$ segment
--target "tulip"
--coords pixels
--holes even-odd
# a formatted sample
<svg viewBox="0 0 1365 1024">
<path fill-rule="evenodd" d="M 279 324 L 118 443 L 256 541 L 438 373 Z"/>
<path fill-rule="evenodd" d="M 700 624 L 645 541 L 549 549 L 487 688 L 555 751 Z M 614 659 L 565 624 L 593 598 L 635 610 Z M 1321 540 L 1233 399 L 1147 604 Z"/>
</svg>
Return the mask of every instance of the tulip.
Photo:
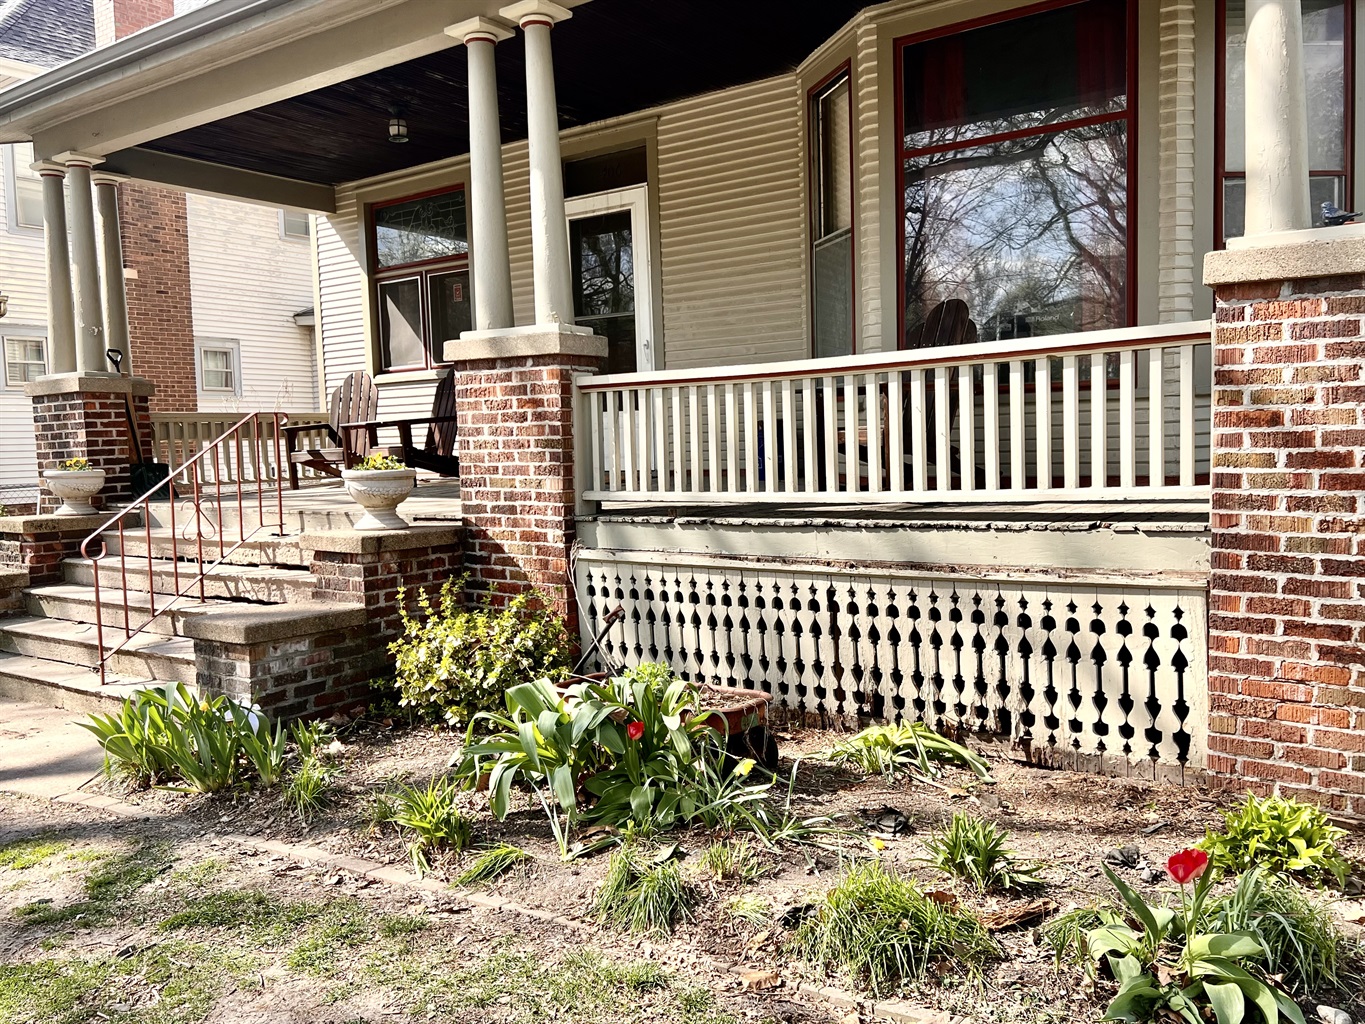
<svg viewBox="0 0 1365 1024">
<path fill-rule="evenodd" d="M 1208 854 L 1202 850 L 1190 848 L 1178 852 L 1169 858 L 1167 866 L 1169 873 L 1173 879 L 1182 886 L 1193 880 L 1198 879 L 1207 868 L 1209 859 Z"/>
<path fill-rule="evenodd" d="M 632 721 L 627 724 L 626 730 L 628 738 L 632 741 L 639 741 L 643 736 L 645 729 L 644 723 L 640 721 Z"/>
</svg>

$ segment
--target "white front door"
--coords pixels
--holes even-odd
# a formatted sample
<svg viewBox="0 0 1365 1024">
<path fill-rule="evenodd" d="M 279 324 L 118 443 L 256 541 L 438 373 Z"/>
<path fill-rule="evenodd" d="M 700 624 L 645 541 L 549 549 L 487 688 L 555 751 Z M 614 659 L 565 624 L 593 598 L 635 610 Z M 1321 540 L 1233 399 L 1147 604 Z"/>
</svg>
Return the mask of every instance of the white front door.
<svg viewBox="0 0 1365 1024">
<path fill-rule="evenodd" d="M 642 185 L 567 200 L 575 321 L 579 326 L 589 327 L 609 342 L 607 373 L 655 370 L 647 185 Z"/>
</svg>

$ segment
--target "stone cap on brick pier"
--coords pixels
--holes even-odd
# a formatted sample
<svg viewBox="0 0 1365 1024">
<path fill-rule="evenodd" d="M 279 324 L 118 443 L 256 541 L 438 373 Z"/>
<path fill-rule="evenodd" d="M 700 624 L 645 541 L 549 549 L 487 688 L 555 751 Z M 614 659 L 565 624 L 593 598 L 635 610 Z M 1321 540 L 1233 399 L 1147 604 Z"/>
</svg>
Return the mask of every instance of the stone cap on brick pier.
<svg viewBox="0 0 1365 1024">
<path fill-rule="evenodd" d="M 605 360 L 608 352 L 606 339 L 593 334 L 590 329 L 561 324 L 539 324 L 499 330 L 464 332 L 458 340 L 446 341 L 444 348 L 444 359 L 457 364 L 490 361 L 505 363 L 522 359 L 564 356 Z"/>
<path fill-rule="evenodd" d="M 1365 224 L 1350 224 L 1334 228 L 1320 228 L 1229 240 L 1227 249 L 1206 254 L 1203 274 L 1204 284 L 1212 287 L 1235 284 L 1329 278 L 1365 272 Z"/>
<path fill-rule="evenodd" d="M 138 377 L 68 373 L 42 376 L 24 385 L 25 394 L 32 398 L 77 393 L 121 394 L 137 397 L 149 397 L 155 394 L 156 386 L 152 381 Z"/>
</svg>

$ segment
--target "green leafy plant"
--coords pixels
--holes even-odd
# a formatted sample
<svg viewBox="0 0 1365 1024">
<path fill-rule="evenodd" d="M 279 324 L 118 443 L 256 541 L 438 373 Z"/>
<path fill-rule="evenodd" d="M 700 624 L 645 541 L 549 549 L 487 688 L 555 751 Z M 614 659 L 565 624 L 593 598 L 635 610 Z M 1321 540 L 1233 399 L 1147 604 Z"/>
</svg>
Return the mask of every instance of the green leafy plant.
<svg viewBox="0 0 1365 1024">
<path fill-rule="evenodd" d="M 437 775 L 423 788 L 408 784 L 400 785 L 390 796 L 394 810 L 390 820 L 409 837 L 409 852 L 416 870 L 420 875 L 430 871 L 432 854 L 448 851 L 459 852 L 469 845 L 472 825 L 456 804 L 461 788 L 456 780 Z"/>
<path fill-rule="evenodd" d="M 926 841 L 930 863 L 945 872 L 964 879 L 980 891 L 1015 892 L 1039 887 L 1043 883 L 1036 877 L 1041 865 L 1020 862 L 1016 852 L 1008 848 L 1008 833 L 991 822 L 963 813 L 956 813 L 947 827 L 938 831 Z"/>
<path fill-rule="evenodd" d="M 59 465 L 59 470 L 70 472 L 82 472 L 91 470 L 93 468 L 91 463 L 88 458 L 82 457 L 76 457 L 63 460 Z"/>
<path fill-rule="evenodd" d="M 754 928 L 760 928 L 767 925 L 772 915 L 772 907 L 764 898 L 752 893 L 741 893 L 731 898 L 725 906 L 730 917 Z"/>
<path fill-rule="evenodd" d="M 289 738 L 294 742 L 301 758 L 316 756 L 335 738 L 335 731 L 331 724 L 319 718 L 308 722 L 299 720 L 289 724 Z"/>
<path fill-rule="evenodd" d="M 504 842 L 480 853 L 470 865 L 455 880 L 453 884 L 459 887 L 468 887 L 487 883 L 496 879 L 531 860 L 531 856 L 519 847 Z"/>
<path fill-rule="evenodd" d="M 301 823 L 308 825 L 313 817 L 330 803 L 332 784 L 341 769 L 317 756 L 302 757 L 296 768 L 286 776 L 282 789 L 282 796 L 286 805 L 295 812 Z"/>
<path fill-rule="evenodd" d="M 744 883 L 751 882 L 763 876 L 767 869 L 755 850 L 746 839 L 714 842 L 703 851 L 700 861 L 700 869 L 718 882 L 738 881 Z"/>
<path fill-rule="evenodd" d="M 893 990 L 901 981 L 922 978 L 937 961 L 973 973 L 996 949 L 980 922 L 952 906 L 926 896 L 910 881 L 873 860 L 850 868 L 828 892 L 815 911 L 800 924 L 791 943 L 792 951 L 806 961 L 826 967 L 839 967 L 877 996 Z"/>
<path fill-rule="evenodd" d="M 1301 1010 L 1287 994 L 1266 980 L 1262 972 L 1266 951 L 1259 938 L 1247 931 L 1213 931 L 1204 917 L 1204 907 L 1218 872 L 1205 870 L 1209 861 L 1205 852 L 1192 849 L 1179 852 L 1168 861 L 1168 871 L 1181 886 L 1180 907 L 1151 906 L 1106 866 L 1104 870 L 1132 917 L 1133 924 L 1121 915 L 1109 915 L 1105 923 L 1087 933 L 1087 951 L 1093 964 L 1106 963 L 1119 987 L 1103 1019 L 1139 1022 L 1157 1019 L 1205 1024 L 1207 1008 L 1219 1024 L 1238 1024 L 1246 1018 L 1248 1002 L 1266 1024 L 1277 1024 L 1281 1017 L 1295 1024 L 1305 1024 Z"/>
<path fill-rule="evenodd" d="M 650 859 L 632 846 L 624 846 L 611 854 L 603 883 L 592 906 L 592 911 L 601 923 L 634 933 L 664 936 L 671 934 L 678 921 L 688 919 L 699 898 L 696 888 L 684 879 L 676 858 L 677 846 L 665 847 Z"/>
<path fill-rule="evenodd" d="M 941 773 L 940 765 L 956 764 L 972 771 L 984 781 L 991 781 L 988 762 L 962 745 L 947 739 L 920 722 L 901 722 L 896 724 L 868 727 L 849 739 L 836 743 L 825 756 L 830 762 L 853 765 L 868 773 L 879 773 L 889 777 L 907 774 L 922 779 L 934 779 Z"/>
<path fill-rule="evenodd" d="M 1208 832 L 1198 847 L 1208 853 L 1215 868 L 1228 873 L 1241 873 L 1259 865 L 1271 871 L 1291 875 L 1311 885 L 1322 886 L 1330 876 L 1341 886 L 1350 873 L 1350 865 L 1337 849 L 1337 842 L 1346 835 L 1345 830 L 1332 825 L 1323 811 L 1318 807 L 1273 794 L 1263 799 L 1249 792 L 1241 804 L 1225 813 L 1225 828 L 1219 833 Z"/>
<path fill-rule="evenodd" d="M 408 468 L 400 459 L 384 453 L 374 453 L 361 458 L 351 469 L 365 471 L 382 471 L 399 470 Z"/>
<path fill-rule="evenodd" d="M 166 781 L 173 776 L 175 765 L 168 753 L 170 738 L 166 723 L 170 716 L 170 701 L 175 699 L 175 691 L 169 687 L 165 691 L 147 690 L 138 691 L 124 700 L 116 714 L 90 714 L 90 721 L 77 723 L 96 737 L 104 751 L 104 766 L 107 776 L 121 775 L 137 788 L 144 788 Z"/>
<path fill-rule="evenodd" d="M 542 678 L 561 679 L 567 671 L 571 644 L 563 621 L 540 595 L 529 592 L 518 595 L 501 610 L 486 604 L 465 610 L 460 601 L 464 579 L 445 583 L 434 603 L 424 589 L 418 595 L 419 616 L 407 613 L 405 592 L 400 589 L 398 601 L 404 634 L 388 647 L 395 660 L 395 678 L 401 694 L 400 705 L 422 711 L 437 710 L 451 727 L 464 727 L 480 712 L 498 712 L 503 706 L 505 692 L 513 685 Z"/>
<path fill-rule="evenodd" d="M 279 785 L 284 776 L 288 736 L 288 731 L 283 720 L 276 720 L 273 725 L 266 717 L 255 711 L 249 711 L 237 721 L 239 739 L 242 751 L 255 773 L 257 779 L 263 787 L 270 788 Z"/>
</svg>

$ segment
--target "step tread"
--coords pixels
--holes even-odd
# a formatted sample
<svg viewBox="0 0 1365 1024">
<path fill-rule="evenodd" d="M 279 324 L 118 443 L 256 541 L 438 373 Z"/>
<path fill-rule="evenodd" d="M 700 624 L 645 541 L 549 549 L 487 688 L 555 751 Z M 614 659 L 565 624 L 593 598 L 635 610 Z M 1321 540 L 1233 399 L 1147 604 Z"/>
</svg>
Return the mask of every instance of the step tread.
<svg viewBox="0 0 1365 1024">
<path fill-rule="evenodd" d="M 102 687 L 98 671 L 61 662 L 4 652 L 0 652 L 0 677 L 8 677 L 103 695 L 118 696 L 136 689 L 161 688 L 166 683 L 154 679 L 108 673 Z"/>
<path fill-rule="evenodd" d="M 24 616 L 0 620 L 0 632 L 36 639 L 64 642 L 94 648 L 97 642 L 97 632 L 94 625 L 65 619 Z M 192 666 L 194 662 L 193 640 L 148 633 L 137 633 L 127 640 L 122 650 L 130 654 L 148 654 L 169 660 L 180 661 Z M 116 643 L 123 638 L 122 629 L 108 628 L 105 632 L 106 645 Z"/>
<path fill-rule="evenodd" d="M 95 589 L 90 585 L 71 583 L 63 583 L 28 587 L 24 592 L 37 598 L 92 605 L 95 601 Z M 240 609 L 243 602 L 209 596 L 201 606 L 197 598 L 182 598 L 172 609 L 178 613 L 203 614 L 216 609 Z M 126 593 L 128 606 L 132 610 L 147 612 L 151 609 L 150 597 L 146 591 L 134 590 Z M 104 586 L 100 592 L 102 601 L 107 605 L 113 600 L 121 606 L 124 593 L 121 589 Z M 158 594 L 157 609 L 163 609 L 171 595 Z"/>
<path fill-rule="evenodd" d="M 244 565 L 224 563 L 209 570 L 205 578 L 296 581 L 311 582 L 316 580 L 315 574 L 306 569 L 281 567 L 269 565 Z M 174 575 L 174 560 L 153 557 L 150 561 L 152 570 L 155 574 Z M 126 560 L 124 567 L 130 572 L 147 572 L 149 559 L 135 555 Z M 106 572 L 118 571 L 123 560 L 116 552 L 98 561 L 99 567 Z M 78 558 L 65 559 L 65 565 L 88 566 L 95 564 L 92 559 Z M 181 562 L 180 575 L 187 576 L 186 564 Z"/>
</svg>

